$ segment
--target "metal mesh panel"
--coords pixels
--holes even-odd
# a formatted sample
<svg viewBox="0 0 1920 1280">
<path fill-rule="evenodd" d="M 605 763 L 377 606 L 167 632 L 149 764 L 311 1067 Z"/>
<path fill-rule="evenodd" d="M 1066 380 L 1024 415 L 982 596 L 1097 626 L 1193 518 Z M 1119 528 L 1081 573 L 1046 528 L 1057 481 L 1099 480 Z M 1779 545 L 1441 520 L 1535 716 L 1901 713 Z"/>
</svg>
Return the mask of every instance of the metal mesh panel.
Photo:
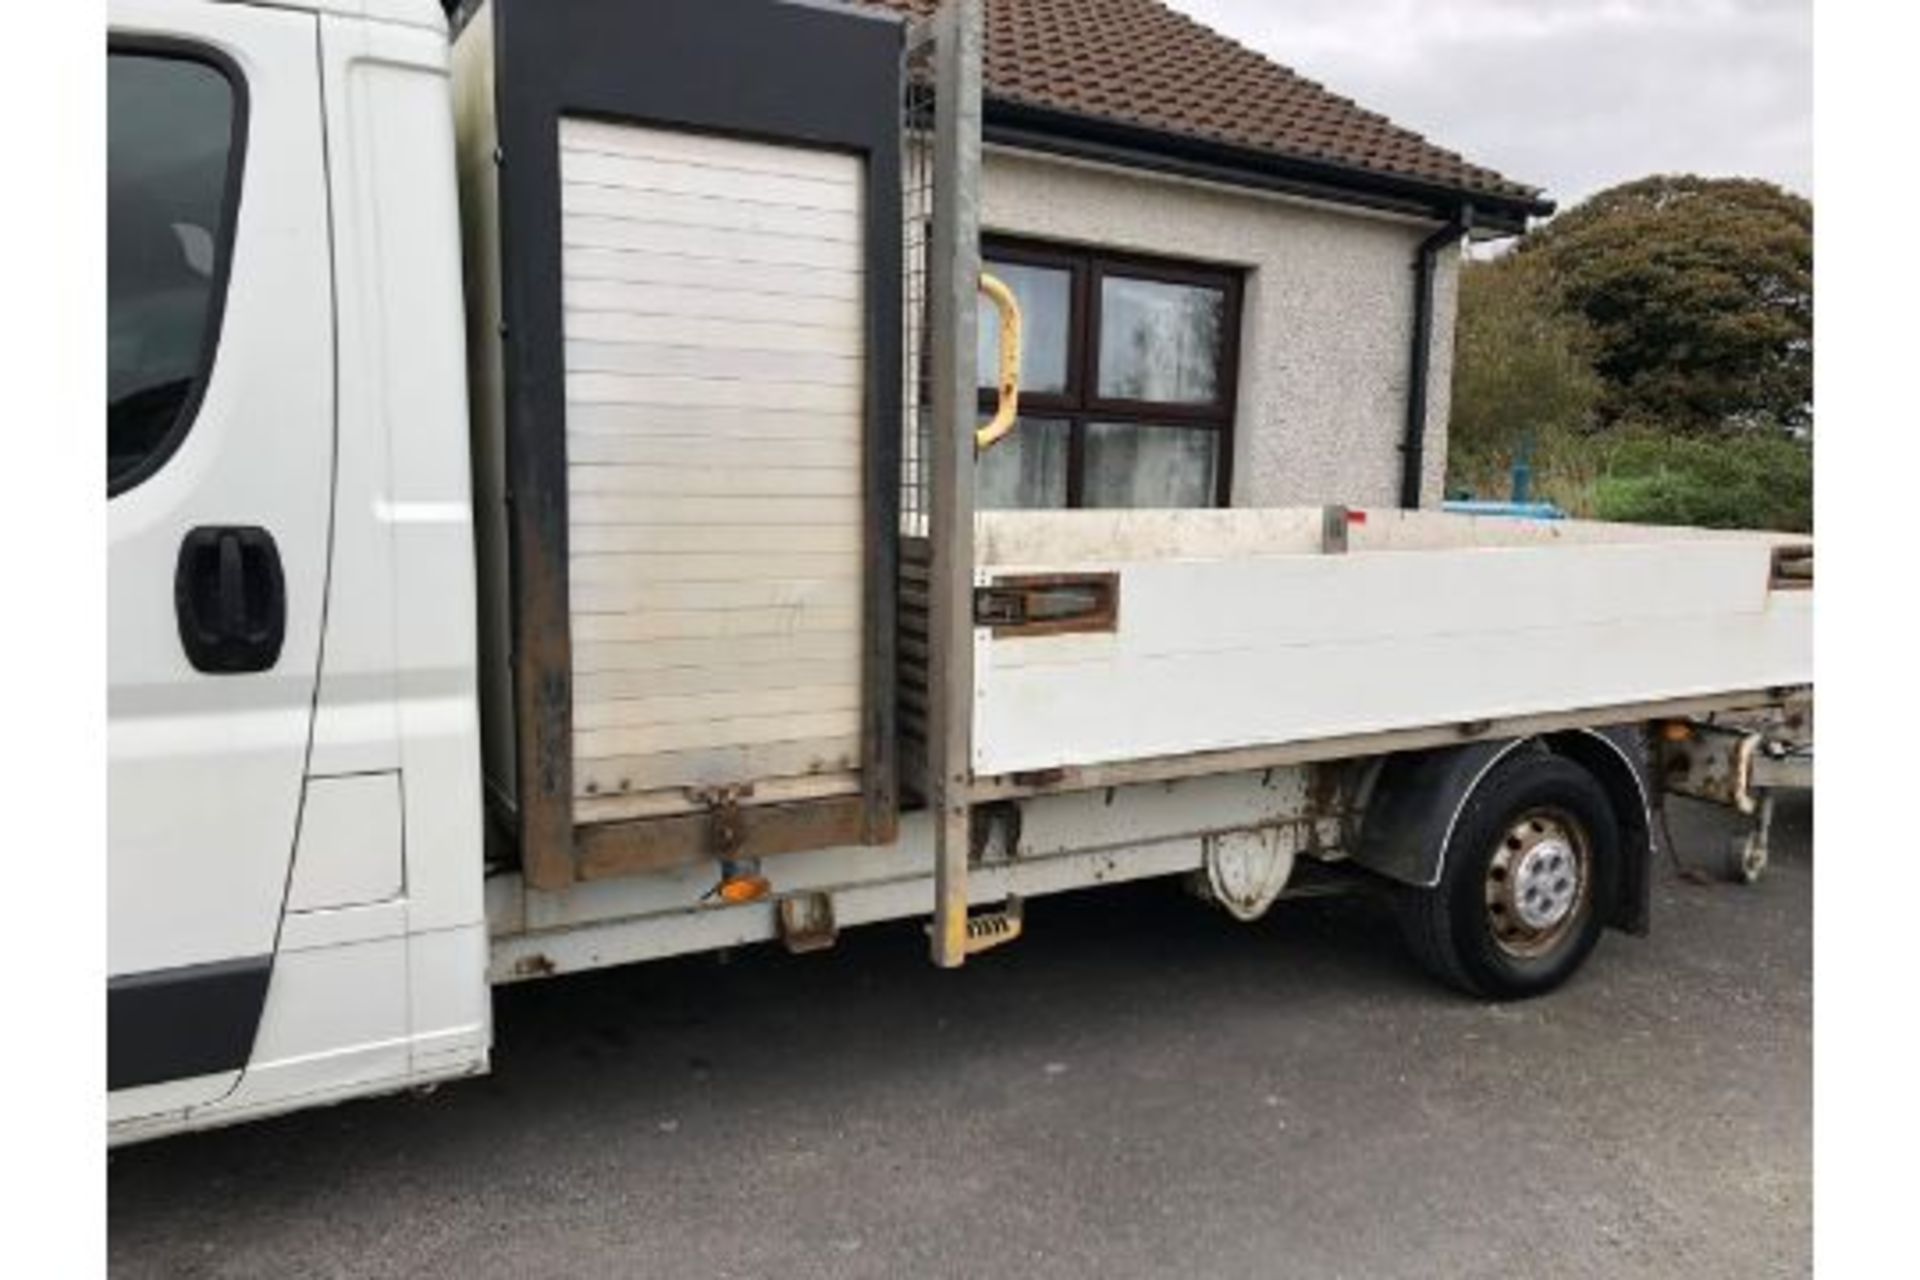
<svg viewBox="0 0 1920 1280">
<path fill-rule="evenodd" d="M 900 774 L 904 798 L 921 803 L 932 793 L 927 774 L 930 702 L 929 676 L 932 471 L 931 242 L 935 203 L 935 89 L 937 78 L 935 24 L 926 20 L 909 27 L 903 74 L 902 126 L 903 236 L 902 377 L 899 622 L 897 724 L 901 747 Z"/>
<path fill-rule="evenodd" d="M 902 136 L 904 290 L 902 354 L 903 358 L 901 531 L 906 537 L 923 538 L 929 535 L 931 475 L 930 446 L 931 363 L 928 350 L 930 241 L 935 194 L 933 137 L 935 122 L 935 41 L 930 23 L 916 23 L 909 34 L 903 79 L 903 121 Z"/>
</svg>

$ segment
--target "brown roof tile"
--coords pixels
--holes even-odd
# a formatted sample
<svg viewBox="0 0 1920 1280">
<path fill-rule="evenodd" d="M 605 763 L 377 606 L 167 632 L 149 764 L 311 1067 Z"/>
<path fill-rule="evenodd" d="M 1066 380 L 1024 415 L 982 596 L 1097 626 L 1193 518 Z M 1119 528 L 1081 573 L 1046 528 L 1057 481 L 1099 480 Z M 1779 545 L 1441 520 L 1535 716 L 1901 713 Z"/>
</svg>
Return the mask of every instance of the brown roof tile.
<svg viewBox="0 0 1920 1280">
<path fill-rule="evenodd" d="M 1535 203 L 1540 192 L 1478 165 L 1344 98 L 1154 0 L 987 0 L 985 93 L 993 101 L 1057 111 L 1458 190 L 1511 202 Z M 898 11 L 925 15 L 938 0 L 861 0 Z"/>
</svg>

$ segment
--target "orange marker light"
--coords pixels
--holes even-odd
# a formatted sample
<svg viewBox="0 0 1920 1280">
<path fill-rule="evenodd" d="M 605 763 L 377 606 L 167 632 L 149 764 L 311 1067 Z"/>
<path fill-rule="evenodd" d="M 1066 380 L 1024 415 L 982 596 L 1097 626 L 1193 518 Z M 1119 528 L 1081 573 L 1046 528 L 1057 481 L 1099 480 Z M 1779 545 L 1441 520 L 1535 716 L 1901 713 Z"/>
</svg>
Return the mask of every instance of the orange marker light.
<svg viewBox="0 0 1920 1280">
<path fill-rule="evenodd" d="M 767 878 L 758 874 L 745 874 L 723 879 L 717 887 L 718 898 L 729 904 L 736 905 L 761 900 L 771 893 L 771 885 Z"/>
<path fill-rule="evenodd" d="M 1667 721 L 1663 726 L 1662 733 L 1666 741 L 1675 743 L 1689 740 L 1693 735 L 1692 727 L 1684 721 Z"/>
</svg>

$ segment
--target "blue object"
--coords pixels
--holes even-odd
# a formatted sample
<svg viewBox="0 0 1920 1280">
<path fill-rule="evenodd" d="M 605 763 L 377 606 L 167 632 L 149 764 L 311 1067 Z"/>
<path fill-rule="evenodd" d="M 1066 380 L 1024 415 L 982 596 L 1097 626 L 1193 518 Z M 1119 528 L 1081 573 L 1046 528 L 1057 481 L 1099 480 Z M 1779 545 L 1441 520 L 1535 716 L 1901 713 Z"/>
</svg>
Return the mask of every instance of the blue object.
<svg viewBox="0 0 1920 1280">
<path fill-rule="evenodd" d="M 1531 488 L 1532 470 L 1530 458 L 1532 443 L 1530 436 L 1523 441 L 1512 465 L 1511 478 L 1511 502 L 1516 505 L 1531 505 Z"/>
<path fill-rule="evenodd" d="M 1472 500 L 1449 500 L 1443 503 L 1443 509 L 1450 513 L 1469 515 L 1505 517 L 1549 521 L 1568 519 L 1567 514 L 1551 502 L 1527 502 Z"/>
</svg>

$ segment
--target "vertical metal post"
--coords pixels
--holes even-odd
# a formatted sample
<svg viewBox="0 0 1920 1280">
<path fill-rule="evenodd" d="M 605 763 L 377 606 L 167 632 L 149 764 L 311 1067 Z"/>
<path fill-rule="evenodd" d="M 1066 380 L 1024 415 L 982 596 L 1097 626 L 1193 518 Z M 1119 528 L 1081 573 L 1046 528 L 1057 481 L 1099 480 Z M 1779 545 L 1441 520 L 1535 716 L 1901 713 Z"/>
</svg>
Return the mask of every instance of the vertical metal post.
<svg viewBox="0 0 1920 1280">
<path fill-rule="evenodd" d="M 935 58 L 934 200 L 929 289 L 932 414 L 930 527 L 931 553 L 929 663 L 930 763 L 938 815 L 936 838 L 936 900 L 931 941 L 932 961 L 943 967 L 959 967 L 966 955 L 973 693 L 974 427 L 977 410 L 976 325 L 979 250 L 982 0 L 947 0 L 936 17 Z"/>
</svg>

